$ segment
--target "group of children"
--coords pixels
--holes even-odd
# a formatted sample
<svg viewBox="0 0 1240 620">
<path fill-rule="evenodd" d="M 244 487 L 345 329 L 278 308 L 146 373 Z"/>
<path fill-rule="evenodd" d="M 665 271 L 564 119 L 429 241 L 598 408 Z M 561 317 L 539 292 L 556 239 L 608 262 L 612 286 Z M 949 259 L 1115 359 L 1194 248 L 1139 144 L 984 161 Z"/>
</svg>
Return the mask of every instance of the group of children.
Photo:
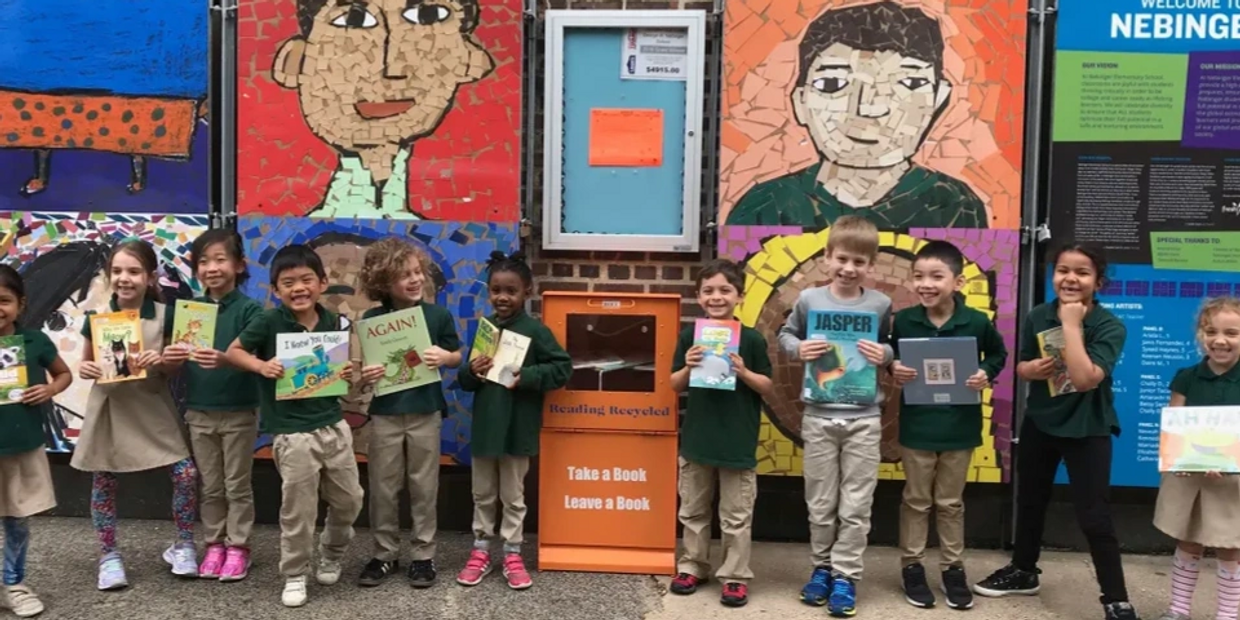
<svg viewBox="0 0 1240 620">
<path fill-rule="evenodd" d="M 148 373 L 143 380 L 93 386 L 72 466 L 93 473 L 91 512 L 100 547 L 98 588 L 112 591 L 128 584 L 116 537 L 116 473 L 168 468 L 178 537 L 163 555 L 175 575 L 233 581 L 244 579 L 250 567 L 249 537 L 255 515 L 250 477 L 258 429 L 274 434 L 273 457 L 282 479 L 280 572 L 286 579 L 281 601 L 292 608 L 305 604 L 310 573 L 320 585 L 337 584 L 363 499 L 350 431 L 335 397 L 277 401 L 274 384 L 285 372 L 274 352 L 278 333 L 340 331 L 348 323 L 318 303 L 328 284 L 320 257 L 303 244 L 284 247 L 271 260 L 271 285 L 282 305 L 266 310 L 237 290 L 248 274 L 240 240 L 232 231 L 210 230 L 194 242 L 191 258 L 207 294 L 196 300 L 219 305 L 214 349 L 192 349 L 171 343 L 172 311 L 159 300 L 155 254 L 145 241 L 129 239 L 113 248 L 106 271 L 113 294 L 109 309 L 139 312 L 144 347 L 133 363 Z M 964 489 L 974 449 L 982 444 L 981 405 L 901 405 L 899 435 L 906 481 L 900 515 L 903 591 L 910 605 L 929 608 L 937 602 L 923 566 L 930 512 L 934 508 L 940 545 L 941 588 L 949 608 L 971 609 L 974 593 L 992 597 L 1039 592 L 1038 558 L 1055 472 L 1066 463 L 1080 527 L 1088 540 L 1107 620 L 1133 620 L 1108 501 L 1113 436 L 1119 432 L 1110 379 L 1127 337 L 1124 324 L 1095 300 L 1105 282 L 1106 260 L 1089 246 L 1065 245 L 1052 255 L 1054 299 L 1030 311 L 1020 337 L 1018 375 L 1031 386 L 1018 451 L 1018 534 L 1011 563 L 970 587 L 964 568 Z M 474 547 L 456 582 L 476 586 L 497 564 L 514 590 L 533 585 L 522 559 L 525 477 L 537 450 L 544 394 L 568 383 L 572 362 L 546 326 L 524 312 L 533 277 L 522 257 L 493 253 L 487 274 L 494 324 L 532 338 L 525 362 L 509 386 L 483 380 L 492 360 L 479 356 L 465 365 L 453 319 L 445 309 L 423 300 L 425 254 L 404 240 L 387 239 L 370 247 L 360 276 L 367 296 L 379 304 L 365 319 L 421 305 L 434 344 L 420 355 L 430 368 L 462 366 L 458 383 L 476 395 L 473 422 Z M 684 549 L 670 591 L 690 595 L 710 578 L 711 505 L 717 490 L 724 557 L 714 575 L 722 584 L 721 603 L 736 607 L 747 603 L 752 519 L 757 490 L 756 453 L 763 399 L 774 399 L 767 342 L 760 332 L 743 326 L 738 351 L 730 356 L 738 379 L 735 391 L 689 389 L 689 374 L 705 357 L 689 326 L 678 337 L 670 385 L 690 394 L 681 432 L 678 484 Z M 828 345 L 807 335 L 807 319 L 814 310 L 868 312 L 880 317 L 877 341 L 859 341 L 857 350 L 870 364 L 887 369 L 898 386 L 916 380 L 918 371 L 899 361 L 903 338 L 972 337 L 979 345 L 979 369 L 965 384 L 980 393 L 996 380 L 1008 356 L 1001 336 L 988 316 L 963 304 L 963 255 L 950 242 L 930 241 L 914 257 L 912 285 L 920 303 L 893 314 L 889 297 L 864 285 L 878 253 L 878 230 L 865 219 L 845 215 L 832 224 L 824 255 L 831 282 L 803 292 L 777 338 L 786 356 L 808 363 L 824 355 Z M 838 404 L 803 398 L 804 477 L 813 570 L 799 597 L 840 617 L 855 616 L 880 457 L 882 390 L 874 404 Z M 406 574 L 415 588 L 434 585 L 440 423 L 446 404 L 440 384 L 375 397 L 370 407 L 369 490 L 374 553 L 357 578 L 361 586 L 377 586 L 400 568 L 398 493 L 405 486 L 412 497 L 412 558 Z M 25 285 L 16 270 L 0 265 L 0 335 L 24 338 L 29 387 L 0 409 L 0 503 L 5 545 L 0 605 L 28 618 L 44 608 L 25 582 L 28 517 L 55 506 L 39 408 L 68 387 L 73 375 L 46 334 L 17 324 L 25 304 Z M 1218 550 L 1218 620 L 1236 620 L 1240 594 L 1240 485 L 1236 477 L 1167 475 L 1163 477 L 1154 525 L 1178 540 L 1167 620 L 1187 620 L 1205 547 Z M 1171 385 L 1171 406 L 1240 405 L 1240 300 L 1227 298 L 1208 301 L 1197 321 L 1205 359 L 1178 373 Z M 744 276 L 737 264 L 719 259 L 700 268 L 697 299 L 709 319 L 730 319 L 743 294 Z M 1056 326 L 1064 331 L 1063 365 L 1076 391 L 1052 397 L 1048 385 L 1057 361 L 1042 355 L 1035 334 Z M 167 386 L 169 376 L 180 371 L 188 378 L 187 437 Z M 343 373 L 346 380 L 370 385 L 383 376 L 383 367 L 352 362 Z M 77 374 L 88 381 L 103 375 L 89 348 Z M 314 533 L 320 497 L 329 506 L 316 551 Z M 193 533 L 201 511 L 205 550 L 200 560 Z M 492 558 L 498 510 L 501 556 Z"/>
<path fill-rule="evenodd" d="M 273 458 L 282 479 L 280 573 L 286 578 L 281 601 L 290 608 L 305 605 L 310 573 L 320 585 L 337 584 L 363 500 L 351 431 L 335 397 L 276 400 L 276 383 L 285 373 L 275 351 L 278 334 L 347 330 L 347 321 L 318 303 L 328 284 L 321 258 L 307 245 L 290 245 L 277 252 L 271 261 L 271 286 L 282 304 L 268 311 L 238 290 L 248 275 L 240 238 L 233 230 L 213 229 L 194 240 L 190 258 L 206 294 L 194 301 L 218 305 L 214 348 L 194 348 L 171 342 L 174 311 L 160 300 L 155 252 L 147 242 L 129 238 L 113 248 L 105 272 L 112 294 L 109 310 L 138 312 L 143 347 L 130 363 L 147 374 L 142 380 L 93 384 L 71 466 L 92 473 L 91 515 L 99 544 L 98 589 L 115 590 L 129 585 L 118 547 L 115 499 L 118 473 L 167 468 L 173 481 L 172 509 L 178 537 L 162 555 L 174 575 L 230 581 L 244 580 L 251 566 L 249 539 L 255 517 L 251 473 L 258 430 L 273 434 Z M 511 589 L 526 589 L 533 584 L 520 554 L 525 513 L 524 478 L 537 448 L 543 395 L 566 384 L 572 371 L 570 358 L 543 324 L 524 313 L 533 275 L 521 256 L 493 253 L 487 276 L 494 324 L 532 339 L 524 364 L 509 385 L 482 380 L 492 361 L 479 355 L 457 374 L 463 389 L 476 393 L 473 442 L 474 550 L 456 581 L 472 587 L 491 572 L 496 510 L 502 510 L 502 571 Z M 0 336 L 23 336 L 29 387 L 0 409 L 0 515 L 3 519 L 5 547 L 0 606 L 27 618 L 43 612 L 43 604 L 25 582 L 30 516 L 56 506 L 43 439 L 42 406 L 70 385 L 73 375 L 45 333 L 17 323 L 26 303 L 25 284 L 15 269 L 0 265 Z M 358 575 L 359 586 L 377 586 L 400 568 L 398 494 L 406 485 L 412 499 L 413 541 L 407 576 L 414 587 L 429 587 L 436 582 L 435 551 L 440 424 L 447 405 L 439 383 L 376 397 L 370 407 L 369 489 L 374 555 Z M 388 238 L 369 247 L 361 276 L 367 295 L 380 305 L 364 313 L 368 318 L 421 305 L 433 345 L 419 354 L 429 368 L 460 367 L 463 358 L 454 320 L 445 308 L 423 300 L 427 255 L 409 242 Z M 373 384 L 385 375 L 383 367 L 352 360 L 340 377 L 351 383 Z M 169 377 L 183 371 L 188 384 L 187 408 L 183 423 L 169 390 Z M 103 369 L 88 346 L 77 374 L 86 381 L 103 377 Z M 193 530 L 201 512 L 205 549 L 200 559 Z M 328 505 L 322 534 L 314 540 L 320 498 Z M 81 335 L 92 338 L 88 320 Z"/>
</svg>

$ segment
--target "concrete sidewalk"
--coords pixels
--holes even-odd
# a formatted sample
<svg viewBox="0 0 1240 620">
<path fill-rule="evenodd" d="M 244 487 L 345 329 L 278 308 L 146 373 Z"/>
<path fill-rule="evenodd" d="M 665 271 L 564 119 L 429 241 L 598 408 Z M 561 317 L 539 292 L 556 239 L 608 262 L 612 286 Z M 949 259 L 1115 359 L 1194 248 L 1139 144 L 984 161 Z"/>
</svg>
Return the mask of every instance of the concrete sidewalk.
<svg viewBox="0 0 1240 620">
<path fill-rule="evenodd" d="M 483 620 L 696 620 L 749 618 L 826 619 L 825 609 L 803 606 L 795 597 L 807 574 L 805 544 L 757 544 L 754 549 L 755 580 L 749 606 L 735 611 L 718 604 L 718 584 L 713 581 L 692 597 L 666 594 L 667 578 L 569 573 L 534 573 L 535 587 L 522 593 L 508 590 L 497 573 L 472 590 L 457 586 L 452 579 L 469 552 L 469 536 L 455 533 L 442 533 L 439 554 L 440 584 L 419 592 L 407 586 L 402 573 L 376 589 L 360 589 L 352 583 L 371 549 L 370 537 L 361 529 L 347 559 L 345 580 L 330 589 L 311 584 L 309 605 L 291 611 L 278 603 L 283 581 L 277 573 L 278 529 L 258 525 L 253 539 L 256 565 L 248 580 L 233 584 L 179 579 L 169 574 L 159 556 L 174 534 L 171 522 L 122 520 L 119 535 L 132 586 L 127 591 L 106 593 L 95 590 L 96 542 L 88 519 L 33 518 L 29 582 L 49 608 L 42 618 L 108 620 L 243 620 L 253 618 L 283 618 L 339 620 L 409 618 Z M 1016 600 L 982 600 L 966 617 L 944 607 L 924 611 L 908 607 L 899 591 L 899 555 L 891 548 L 872 548 L 867 555 L 867 577 L 860 589 L 859 618 L 891 619 L 968 617 L 974 620 L 1100 619 L 1096 587 L 1087 555 L 1050 552 L 1044 556 L 1043 596 Z M 1125 559 L 1133 599 L 1147 620 L 1157 618 L 1167 600 L 1169 558 L 1129 556 Z M 971 578 L 979 578 L 1006 562 L 1005 554 L 978 551 L 970 555 Z M 1213 609 L 1214 562 L 1207 561 L 1203 570 L 1197 618 Z"/>
</svg>

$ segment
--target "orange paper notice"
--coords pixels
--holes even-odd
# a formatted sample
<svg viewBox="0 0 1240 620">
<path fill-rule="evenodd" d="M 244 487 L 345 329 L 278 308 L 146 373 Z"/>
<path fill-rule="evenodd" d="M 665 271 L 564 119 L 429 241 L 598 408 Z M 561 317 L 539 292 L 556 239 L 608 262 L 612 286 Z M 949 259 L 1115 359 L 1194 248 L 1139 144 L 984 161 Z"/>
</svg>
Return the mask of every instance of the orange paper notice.
<svg viewBox="0 0 1240 620">
<path fill-rule="evenodd" d="M 590 120 L 589 153 L 589 166 L 640 167 L 660 167 L 663 161 L 663 111 L 656 109 L 592 109 Z"/>
</svg>

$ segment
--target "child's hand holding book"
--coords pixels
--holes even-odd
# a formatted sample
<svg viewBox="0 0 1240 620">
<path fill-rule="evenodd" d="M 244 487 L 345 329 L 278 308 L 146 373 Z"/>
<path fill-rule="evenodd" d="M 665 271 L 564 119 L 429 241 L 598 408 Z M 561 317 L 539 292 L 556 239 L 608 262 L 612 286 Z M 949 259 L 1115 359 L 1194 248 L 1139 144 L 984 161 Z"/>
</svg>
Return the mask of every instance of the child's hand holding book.
<svg viewBox="0 0 1240 620">
<path fill-rule="evenodd" d="M 685 365 L 691 368 L 699 366 L 702 362 L 705 356 L 706 348 L 700 345 L 691 346 L 686 352 L 685 357 Z"/>
<path fill-rule="evenodd" d="M 802 341 L 798 349 L 798 353 L 801 360 L 808 362 L 816 360 L 820 358 L 826 353 L 830 346 L 828 342 L 824 340 L 811 339 Z"/>
<path fill-rule="evenodd" d="M 856 346 L 858 352 L 871 364 L 875 366 L 881 366 L 885 361 L 886 354 L 884 348 L 878 343 L 868 340 L 858 340 Z"/>
<path fill-rule="evenodd" d="M 893 377 L 898 385 L 902 386 L 917 379 L 917 371 L 910 367 L 906 366 L 897 360 L 892 365 L 891 370 Z"/>
<path fill-rule="evenodd" d="M 150 368 L 161 362 L 162 358 L 160 352 L 145 350 L 139 353 L 134 359 L 134 366 L 139 370 Z"/>
<path fill-rule="evenodd" d="M 1031 381 L 1044 381 L 1050 379 L 1054 373 L 1056 359 L 1052 357 L 1044 357 L 1034 360 L 1023 362 L 1018 365 L 1018 373 L 1023 379 Z"/>
<path fill-rule="evenodd" d="M 190 360 L 202 368 L 208 370 L 219 368 L 224 357 L 223 353 L 213 348 L 196 348 L 190 354 Z"/>
<path fill-rule="evenodd" d="M 982 391 L 989 386 L 989 378 L 984 370 L 979 369 L 976 373 L 967 379 L 965 385 L 969 388 L 979 392 Z"/>
</svg>

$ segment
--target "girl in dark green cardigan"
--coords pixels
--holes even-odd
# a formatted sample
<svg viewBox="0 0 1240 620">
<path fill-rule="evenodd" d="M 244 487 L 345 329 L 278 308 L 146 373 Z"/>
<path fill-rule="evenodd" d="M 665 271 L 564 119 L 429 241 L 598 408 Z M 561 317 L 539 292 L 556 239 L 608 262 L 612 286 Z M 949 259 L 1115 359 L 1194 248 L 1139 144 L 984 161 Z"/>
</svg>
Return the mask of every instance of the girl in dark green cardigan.
<svg viewBox="0 0 1240 620">
<path fill-rule="evenodd" d="M 497 501 L 503 503 L 499 535 L 503 540 L 503 574 L 512 589 L 526 589 L 533 584 L 520 555 L 525 514 L 524 480 L 529 468 L 530 457 L 538 453 L 544 393 L 566 386 L 572 372 L 571 359 L 547 327 L 524 312 L 525 301 L 532 289 L 532 272 L 520 255 L 507 256 L 495 251 L 488 262 L 488 284 L 490 301 L 495 313 L 488 319 L 501 330 L 527 336 L 531 341 L 523 363 L 506 385 L 484 379 L 494 363 L 487 355 L 475 358 L 457 375 L 462 388 L 475 393 L 471 442 L 475 545 L 468 562 L 457 578 L 458 583 L 467 586 L 477 585 L 492 569 L 489 539 L 495 535 Z"/>
</svg>

